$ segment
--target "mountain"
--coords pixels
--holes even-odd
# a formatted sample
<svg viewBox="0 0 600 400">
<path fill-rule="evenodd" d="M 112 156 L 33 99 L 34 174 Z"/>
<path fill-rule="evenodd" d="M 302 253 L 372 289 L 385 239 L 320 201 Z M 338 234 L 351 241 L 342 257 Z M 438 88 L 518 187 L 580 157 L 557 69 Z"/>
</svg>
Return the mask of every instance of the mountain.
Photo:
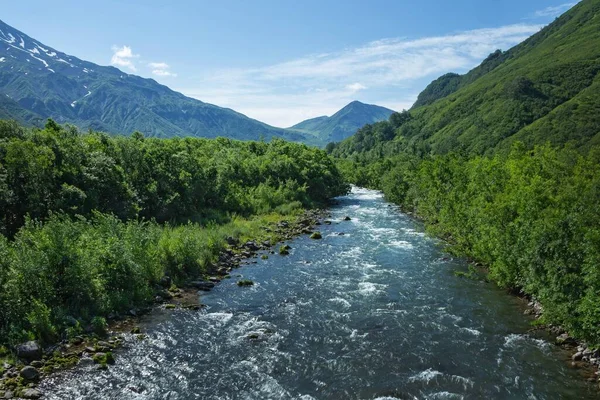
<svg viewBox="0 0 600 400">
<path fill-rule="evenodd" d="M 358 101 L 353 101 L 330 117 L 324 116 L 306 120 L 293 126 L 288 129 L 310 134 L 315 136 L 324 144 L 331 142 L 340 141 L 354 134 L 362 126 L 388 119 L 394 111 L 380 106 L 365 104 Z"/>
<path fill-rule="evenodd" d="M 505 52 L 495 51 L 476 68 L 464 75 L 447 74 L 432 82 L 421 94 L 401 126 L 394 126 L 395 134 L 383 142 L 378 143 L 363 133 L 338 146 L 338 153 L 346 155 L 357 151 L 362 152 L 375 148 L 374 153 L 407 151 L 423 154 L 441 154 L 456 151 L 466 154 L 488 154 L 509 149 L 516 139 L 530 146 L 549 142 L 558 146 L 571 141 L 582 152 L 600 141 L 600 0 L 583 0 L 552 23 L 520 44 Z"/>
<path fill-rule="evenodd" d="M 154 81 L 125 73 L 114 67 L 100 66 L 63 53 L 32 38 L 5 23 L 0 20 L 0 111 L 0 118 L 13 118 L 30 125 L 38 125 L 49 117 L 59 122 L 75 124 L 82 129 L 91 129 L 114 133 L 129 134 L 137 130 L 148 136 L 161 137 L 187 136 L 208 137 L 224 136 L 236 139 L 253 139 L 278 137 L 293 141 L 308 141 L 315 140 L 301 133 L 273 127 L 226 108 L 222 108 L 188 97 Z"/>
</svg>

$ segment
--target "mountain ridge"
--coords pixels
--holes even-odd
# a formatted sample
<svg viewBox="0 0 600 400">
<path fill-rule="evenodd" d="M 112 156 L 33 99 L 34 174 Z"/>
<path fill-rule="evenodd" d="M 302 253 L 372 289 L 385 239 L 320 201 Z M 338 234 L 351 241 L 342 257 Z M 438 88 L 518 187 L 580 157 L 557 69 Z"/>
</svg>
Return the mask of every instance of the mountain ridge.
<svg viewBox="0 0 600 400">
<path fill-rule="evenodd" d="M 303 121 L 287 129 L 290 129 L 310 134 L 315 136 L 324 143 L 339 141 L 345 139 L 353 134 L 360 128 L 366 124 L 373 123 L 388 119 L 394 111 L 380 106 L 364 103 L 356 100 L 351 102 L 335 113 L 331 116 L 321 116 Z"/>
<path fill-rule="evenodd" d="M 65 54 L 31 37 L 0 20 L 0 43 L 6 46 L 0 46 L 0 95 L 12 101 L 0 101 L 0 117 L 9 116 L 29 125 L 39 125 L 39 121 L 52 118 L 58 122 L 75 124 L 82 129 L 99 130 L 117 134 L 128 134 L 138 130 L 148 136 L 159 137 L 190 136 L 207 137 L 226 136 L 235 139 L 269 139 L 278 137 L 293 141 L 311 142 L 312 138 L 299 132 L 273 127 L 230 109 L 220 107 L 188 97 L 161 84 L 152 79 L 129 74 L 111 66 L 102 66 Z"/>
</svg>

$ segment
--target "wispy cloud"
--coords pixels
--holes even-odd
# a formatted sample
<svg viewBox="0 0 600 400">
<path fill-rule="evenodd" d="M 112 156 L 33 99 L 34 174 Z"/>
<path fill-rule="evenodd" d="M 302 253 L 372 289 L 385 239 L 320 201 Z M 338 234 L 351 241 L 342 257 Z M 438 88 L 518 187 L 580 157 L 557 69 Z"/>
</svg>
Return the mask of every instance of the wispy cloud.
<svg viewBox="0 0 600 400">
<path fill-rule="evenodd" d="M 152 70 L 152 74 L 163 77 L 177 77 L 177 74 L 170 71 L 170 67 L 167 63 L 161 62 L 152 62 L 148 64 L 148 66 Z"/>
<path fill-rule="evenodd" d="M 350 84 L 346 86 L 346 89 L 351 90 L 357 92 L 361 90 L 367 89 L 368 88 L 360 83 L 356 82 L 357 83 Z"/>
<path fill-rule="evenodd" d="M 133 61 L 140 56 L 133 53 L 131 47 L 125 45 L 121 47 L 113 46 L 113 54 L 111 60 L 111 64 L 115 66 L 128 68 L 132 71 L 138 71 Z"/>
<path fill-rule="evenodd" d="M 400 38 L 385 39 L 333 53 L 311 55 L 281 63 L 250 69 L 234 69 L 222 70 L 201 76 L 193 87 L 179 88 L 187 95 L 222 106 L 230 107 L 253 117 L 277 126 L 289 126 L 303 119 L 331 113 L 358 97 L 360 101 L 373 102 L 398 110 L 410 107 L 418 94 L 431 80 L 446 72 L 465 72 L 475 66 L 490 53 L 497 49 L 508 49 L 541 29 L 542 25 L 520 24 L 495 28 L 474 30 L 446 35 L 414 39 Z"/>
<path fill-rule="evenodd" d="M 579 2 L 570 2 L 566 3 L 556 6 L 550 6 L 541 10 L 534 12 L 533 17 L 539 18 L 546 17 L 558 17 L 563 13 L 577 4 Z"/>
</svg>

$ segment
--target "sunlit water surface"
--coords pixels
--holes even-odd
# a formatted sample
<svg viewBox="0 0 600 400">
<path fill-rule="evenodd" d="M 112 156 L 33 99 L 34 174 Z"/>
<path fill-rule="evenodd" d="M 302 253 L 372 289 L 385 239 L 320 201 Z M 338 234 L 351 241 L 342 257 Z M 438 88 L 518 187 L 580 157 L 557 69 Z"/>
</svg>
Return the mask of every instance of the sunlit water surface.
<svg viewBox="0 0 600 400">
<path fill-rule="evenodd" d="M 448 259 L 439 242 L 424 235 L 421 226 L 386 203 L 378 192 L 355 189 L 350 195 L 340 198 L 340 204 L 332 209 L 333 224 L 320 226 L 323 240 L 312 240 L 305 236 L 292 241 L 290 256 L 275 255 L 234 271 L 234 278 L 223 282 L 200 300 L 208 306 L 200 312 L 178 310 L 155 315 L 145 328 L 149 340 L 140 341 L 127 334 L 127 345 L 116 353 L 117 364 L 105 372 L 86 367 L 60 374 L 41 386 L 47 399 L 516 399 L 578 399 L 595 398 L 596 393 L 566 361 L 564 352 L 541 340 L 524 334 L 530 326 L 519 301 L 487 283 L 456 277 L 453 271 L 466 269 L 465 261 Z M 252 288 L 241 288 L 236 285 L 239 273 L 256 283 Z M 353 221 L 341 221 L 345 215 L 351 216 Z"/>
</svg>

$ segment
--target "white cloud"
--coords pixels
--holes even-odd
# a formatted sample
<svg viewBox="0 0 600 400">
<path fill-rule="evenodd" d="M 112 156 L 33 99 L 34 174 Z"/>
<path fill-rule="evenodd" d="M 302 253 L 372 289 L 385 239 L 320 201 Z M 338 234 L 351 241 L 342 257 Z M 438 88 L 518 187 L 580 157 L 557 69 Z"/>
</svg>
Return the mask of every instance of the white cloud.
<svg viewBox="0 0 600 400">
<path fill-rule="evenodd" d="M 346 89 L 351 90 L 356 92 L 362 90 L 366 89 L 368 88 L 360 83 L 357 82 L 352 84 L 346 85 Z"/>
<path fill-rule="evenodd" d="M 138 71 L 134 63 L 134 59 L 138 58 L 140 56 L 133 53 L 131 47 L 125 45 L 121 47 L 115 46 L 114 45 L 112 49 L 114 53 L 111 59 L 111 64 L 116 66 L 129 68 L 132 71 Z"/>
<path fill-rule="evenodd" d="M 170 67 L 169 65 L 163 62 L 152 62 L 147 65 L 152 69 L 152 74 L 163 77 L 175 77 L 178 75 L 175 73 L 173 73 L 169 71 Z"/>
<path fill-rule="evenodd" d="M 231 108 L 276 126 L 290 126 L 304 119 L 332 113 L 351 101 L 360 93 L 358 100 L 385 105 L 396 110 L 410 107 L 416 96 L 430 81 L 447 72 L 463 73 L 477 65 L 489 54 L 497 49 L 508 49 L 541 29 L 542 25 L 519 24 L 494 28 L 473 30 L 440 36 L 412 39 L 400 38 L 384 39 L 334 53 L 312 55 L 272 65 L 249 69 L 224 69 L 201 76 L 193 87 L 179 88 L 187 95 L 222 106 Z"/>
<path fill-rule="evenodd" d="M 550 6 L 544 9 L 536 11 L 533 16 L 538 18 L 545 17 L 558 17 L 566 11 L 571 8 L 577 4 L 577 2 L 569 2 L 571 3 L 566 3 L 556 6 Z"/>
</svg>

